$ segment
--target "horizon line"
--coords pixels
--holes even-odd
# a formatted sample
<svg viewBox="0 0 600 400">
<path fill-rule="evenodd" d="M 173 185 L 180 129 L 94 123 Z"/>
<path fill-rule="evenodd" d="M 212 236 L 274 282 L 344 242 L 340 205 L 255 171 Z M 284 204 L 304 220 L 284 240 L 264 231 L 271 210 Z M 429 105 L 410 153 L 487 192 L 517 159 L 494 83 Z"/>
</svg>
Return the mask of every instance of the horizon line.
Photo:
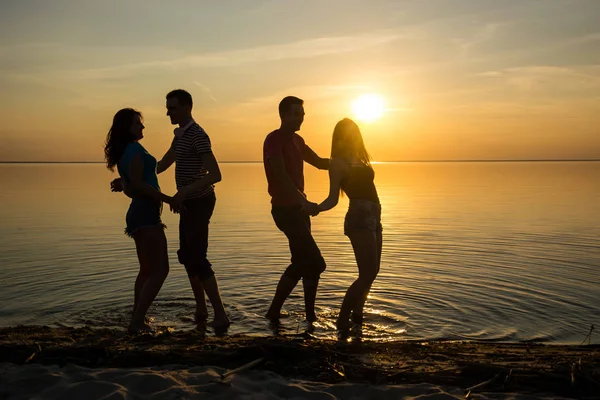
<svg viewBox="0 0 600 400">
<path fill-rule="evenodd" d="M 508 163 L 509 162 L 596 162 L 600 161 L 600 158 L 583 158 L 581 159 L 442 159 L 420 160 L 411 160 L 371 161 L 374 163 L 451 163 L 500 162 Z M 104 161 L 35 161 L 20 160 L 16 161 L 0 161 L 0 164 L 104 164 Z M 263 163 L 263 160 L 244 160 L 240 161 L 234 160 L 229 160 L 225 161 L 219 161 L 219 163 L 228 164 L 240 164 Z"/>
</svg>

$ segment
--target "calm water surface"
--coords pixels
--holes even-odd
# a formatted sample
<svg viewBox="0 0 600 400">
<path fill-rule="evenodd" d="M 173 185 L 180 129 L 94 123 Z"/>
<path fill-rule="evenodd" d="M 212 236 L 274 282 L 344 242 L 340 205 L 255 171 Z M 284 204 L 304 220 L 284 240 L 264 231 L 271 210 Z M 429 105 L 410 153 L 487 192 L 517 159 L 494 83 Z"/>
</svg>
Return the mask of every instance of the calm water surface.
<svg viewBox="0 0 600 400">
<path fill-rule="evenodd" d="M 395 163 L 375 165 L 377 185 L 383 207 L 384 245 L 381 270 L 370 295 L 362 338 L 375 340 L 444 338 L 510 341 L 534 340 L 558 343 L 581 343 L 592 324 L 600 327 L 600 163 L 539 163 Z M 133 295 L 132 288 L 138 266 L 133 242 L 122 233 L 128 199 L 107 189 L 113 175 L 100 164 L 0 164 L 0 326 L 23 324 L 126 326 Z M 269 335 L 274 333 L 263 317 L 289 257 L 286 239 L 273 224 L 262 164 L 222 164 L 223 180 L 217 187 L 217 205 L 212 222 L 209 252 L 233 323 L 228 333 Z M 321 318 L 313 330 L 317 337 L 335 337 L 334 321 L 345 291 L 358 274 L 350 244 L 343 234 L 343 218 L 348 201 L 344 197 L 337 208 L 313 219 L 314 235 L 329 266 L 322 278 L 317 303 Z M 177 263 L 177 216 L 164 211 L 172 270 L 151 312 L 156 324 L 181 329 L 194 329 L 192 293 L 183 267 Z M 281 333 L 304 331 L 302 294 L 299 286 L 285 305 L 290 317 L 282 321 Z M 307 193 L 314 202 L 324 200 L 328 189 L 327 172 L 306 168 Z M 174 191 L 173 170 L 160 176 L 161 187 L 171 195 Z"/>
</svg>

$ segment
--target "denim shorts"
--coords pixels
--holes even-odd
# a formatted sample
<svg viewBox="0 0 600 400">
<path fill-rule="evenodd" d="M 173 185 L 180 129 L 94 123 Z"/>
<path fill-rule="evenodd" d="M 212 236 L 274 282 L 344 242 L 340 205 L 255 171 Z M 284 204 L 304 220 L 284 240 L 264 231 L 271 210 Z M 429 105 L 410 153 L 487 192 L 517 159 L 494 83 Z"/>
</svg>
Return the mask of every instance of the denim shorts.
<svg viewBox="0 0 600 400">
<path fill-rule="evenodd" d="M 381 204 L 368 200 L 356 199 L 354 200 L 350 200 L 349 208 L 344 221 L 344 232 L 347 236 L 349 232 L 359 230 L 368 230 L 376 232 L 382 232 L 381 217 Z"/>
<path fill-rule="evenodd" d="M 162 222 L 161 218 L 162 208 L 162 203 L 150 198 L 137 197 L 132 200 L 126 216 L 126 223 L 125 234 L 131 237 L 141 228 L 157 226 L 166 227 Z"/>
</svg>

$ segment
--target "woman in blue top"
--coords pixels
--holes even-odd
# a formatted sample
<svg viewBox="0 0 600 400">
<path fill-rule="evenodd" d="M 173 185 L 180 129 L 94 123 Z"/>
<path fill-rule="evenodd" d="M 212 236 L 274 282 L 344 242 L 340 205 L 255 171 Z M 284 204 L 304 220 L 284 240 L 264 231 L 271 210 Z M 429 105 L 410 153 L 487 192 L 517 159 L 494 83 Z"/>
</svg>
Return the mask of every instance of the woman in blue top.
<svg viewBox="0 0 600 400">
<path fill-rule="evenodd" d="M 126 217 L 125 233 L 134 239 L 140 266 L 140 270 L 134 285 L 134 303 L 132 319 L 128 330 L 134 332 L 153 329 L 144 321 L 147 311 L 163 284 L 169 272 L 169 266 L 166 237 L 164 231 L 165 227 L 161 220 L 162 202 L 172 203 L 173 198 L 164 194 L 160 190 L 156 171 L 157 165 L 156 159 L 146 151 L 139 142 L 143 137 L 144 127 L 141 112 L 127 107 L 116 112 L 105 145 L 105 158 L 108 169 L 114 171 L 115 165 L 121 177 L 130 188 L 133 195 Z"/>
<path fill-rule="evenodd" d="M 336 124 L 332 139 L 331 162 L 329 171 L 330 179 L 330 190 L 328 198 L 320 204 L 319 208 L 323 211 L 329 210 L 337 205 L 341 191 L 349 197 L 349 208 L 344 221 L 344 232 L 350 239 L 358 266 L 359 275 L 346 292 L 340 311 L 337 323 L 338 329 L 346 329 L 350 327 L 350 317 L 356 324 L 362 324 L 364 305 L 369 293 L 371 286 L 379 271 L 382 247 L 381 207 L 374 181 L 374 172 L 370 162 L 370 157 L 365 147 L 360 130 L 356 123 L 350 119 L 346 118 Z"/>
</svg>

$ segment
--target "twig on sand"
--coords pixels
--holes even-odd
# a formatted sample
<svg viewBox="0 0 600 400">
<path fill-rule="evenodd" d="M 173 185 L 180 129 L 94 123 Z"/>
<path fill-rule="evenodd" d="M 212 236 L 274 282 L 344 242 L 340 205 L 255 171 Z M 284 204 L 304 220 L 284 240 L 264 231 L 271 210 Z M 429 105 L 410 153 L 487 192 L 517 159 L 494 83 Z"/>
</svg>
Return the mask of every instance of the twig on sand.
<svg viewBox="0 0 600 400">
<path fill-rule="evenodd" d="M 511 368 L 508 373 L 504 381 L 503 385 L 504 389 L 510 382 L 510 380 L 512 376 L 513 369 Z"/>
<path fill-rule="evenodd" d="M 241 372 L 251 368 L 258 364 L 264 360 L 264 358 L 260 358 L 244 365 L 233 370 L 231 370 L 221 375 L 221 379 L 222 381 L 226 379 L 226 378 L 230 376 Z"/>
<path fill-rule="evenodd" d="M 470 387 L 464 390 L 467 392 L 466 397 L 464 398 L 469 399 L 472 391 L 476 389 L 479 389 L 492 383 L 497 380 L 500 376 L 500 372 L 492 378 L 486 381 L 480 383 L 476 385 Z"/>
<path fill-rule="evenodd" d="M 30 362 L 36 355 L 42 351 L 41 346 L 38 344 L 37 343 L 38 351 L 33 352 L 25 361 L 26 364 Z"/>
<path fill-rule="evenodd" d="M 591 325 L 590 330 L 587 335 L 582 342 L 580 346 L 581 346 L 586 342 L 584 341 L 588 340 L 588 345 L 591 345 L 591 337 L 592 333 L 595 328 L 594 325 Z"/>
<path fill-rule="evenodd" d="M 345 379 L 347 379 L 344 366 L 341 362 L 340 364 L 340 368 L 337 368 L 334 364 L 329 361 L 327 361 L 327 363 L 332 369 L 335 372 L 341 377 Z"/>
<path fill-rule="evenodd" d="M 37 354 L 37 352 L 35 352 L 31 354 L 25 361 L 25 363 L 29 363 Z"/>
</svg>

